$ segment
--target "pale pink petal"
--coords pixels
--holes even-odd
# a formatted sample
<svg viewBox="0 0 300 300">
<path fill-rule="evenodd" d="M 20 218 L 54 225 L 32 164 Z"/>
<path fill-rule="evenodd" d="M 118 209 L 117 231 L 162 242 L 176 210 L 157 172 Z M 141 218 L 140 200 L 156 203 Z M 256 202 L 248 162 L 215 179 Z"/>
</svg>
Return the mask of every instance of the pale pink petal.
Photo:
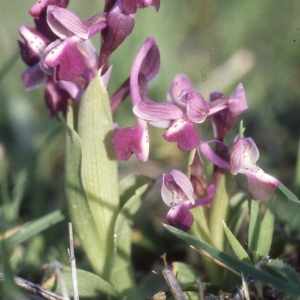
<svg viewBox="0 0 300 300">
<path fill-rule="evenodd" d="M 270 199 L 273 195 L 275 190 L 280 184 L 280 182 L 275 178 L 265 173 L 263 170 L 256 166 L 255 168 L 251 170 L 247 170 L 245 169 L 240 171 L 240 173 L 246 176 L 247 182 L 247 187 L 249 192 L 253 198 L 253 199 L 258 200 L 263 200 L 265 201 Z"/>
<path fill-rule="evenodd" d="M 237 141 L 234 145 L 230 153 L 230 170 L 233 175 L 235 175 L 240 172 L 240 168 L 241 169 L 251 168 L 251 165 L 255 164 L 259 157 L 259 152 L 257 147 L 255 143 L 252 138 L 241 138 L 237 140 Z"/>
<path fill-rule="evenodd" d="M 88 26 L 74 13 L 67 9 L 58 7 L 53 5 L 49 5 L 47 9 L 47 21 L 49 26 L 54 33 L 61 38 L 64 39 L 72 35 L 76 35 L 81 38 L 85 40 L 89 38 L 88 33 Z"/>
<path fill-rule="evenodd" d="M 29 91 L 30 90 L 37 88 L 42 85 L 46 83 L 47 79 L 47 75 L 42 71 L 38 63 L 34 66 L 30 67 L 25 70 L 22 75 L 22 79 L 25 90 Z"/>
<path fill-rule="evenodd" d="M 112 69 L 112 67 L 111 65 L 104 75 L 101 76 L 103 83 L 106 89 L 107 89 L 107 88 L 109 81 Z"/>
<path fill-rule="evenodd" d="M 187 114 L 190 120 L 195 123 L 200 123 L 204 122 L 209 113 L 210 110 L 209 105 L 198 92 L 189 92 L 184 96 L 187 101 Z"/>
<path fill-rule="evenodd" d="M 70 95 L 70 96 L 78 102 L 82 99 L 81 98 L 83 91 L 81 87 L 76 83 L 72 81 L 66 81 L 60 80 L 59 83 Z"/>
<path fill-rule="evenodd" d="M 178 170 L 173 170 L 169 173 L 173 176 L 174 180 L 176 183 L 182 190 L 191 202 L 193 205 L 195 202 L 195 196 L 192 184 L 189 178 L 182 172 Z"/>
<path fill-rule="evenodd" d="M 135 115 L 139 118 L 140 118 L 149 122 L 154 121 L 168 121 L 177 119 L 182 118 L 184 114 L 183 113 L 179 108 L 173 105 L 164 103 L 158 103 L 148 99 L 143 99 L 145 100 L 140 101 L 134 106 L 133 111 Z M 171 122 L 165 122 L 167 126 L 163 128 L 167 128 L 167 127 L 170 123 Z M 155 123 L 152 124 L 155 125 Z"/>
<path fill-rule="evenodd" d="M 76 45 L 76 46 L 83 56 L 85 60 L 85 65 L 88 70 L 94 75 L 92 76 L 96 76 L 98 69 L 99 58 L 96 50 L 91 40 L 87 40 L 85 41 Z"/>
</svg>

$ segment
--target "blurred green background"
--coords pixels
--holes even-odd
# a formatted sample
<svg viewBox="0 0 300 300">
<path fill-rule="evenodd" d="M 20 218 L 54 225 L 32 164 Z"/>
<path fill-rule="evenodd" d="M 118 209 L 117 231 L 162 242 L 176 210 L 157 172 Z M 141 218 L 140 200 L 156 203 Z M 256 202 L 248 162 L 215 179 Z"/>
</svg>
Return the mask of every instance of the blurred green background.
<svg viewBox="0 0 300 300">
<path fill-rule="evenodd" d="M 261 1 L 245 0 L 161 0 L 161 6 L 158 14 L 153 7 L 137 11 L 134 31 L 112 55 L 113 70 L 108 90 L 110 96 L 129 75 L 131 66 L 137 52 L 146 38 L 150 35 L 154 37 L 159 47 L 161 55 L 161 68 L 159 74 L 149 85 L 149 95 L 152 100 L 165 102 L 169 86 L 177 73 L 184 73 L 191 79 L 196 90 L 207 99 L 211 90 L 216 90 L 230 96 L 240 81 L 244 84 L 249 107 L 242 117 L 246 128 L 245 137 L 251 136 L 255 141 L 260 151 L 259 165 L 291 188 L 293 184 L 300 127 L 300 1 L 265 0 Z M 27 171 L 26 192 L 21 204 L 20 213 L 11 226 L 29 221 L 57 208 L 65 206 L 63 187 L 63 157 L 64 147 L 63 126 L 57 119 L 50 119 L 44 101 L 43 88 L 27 92 L 22 88 L 21 75 L 26 66 L 18 55 L 18 28 L 24 24 L 34 27 L 33 20 L 27 12 L 36 1 L 2 1 L 0 3 L 1 30 L 0 35 L 0 141 L 2 148 L 0 153 L 3 165 L 1 172 L 2 179 L 6 177 L 5 167 L 8 171 L 8 192 L 12 189 L 18 175 L 24 167 Z M 159 177 L 162 172 L 181 167 L 185 157 L 174 143 L 167 143 L 162 136 L 164 130 L 151 127 L 150 132 L 150 160 L 146 163 L 141 163 L 134 156 L 127 162 L 120 162 L 120 177 L 132 171 L 141 172 L 149 176 Z M 37 264 L 53 257 L 67 262 L 67 256 L 63 259 L 59 248 L 65 249 L 67 242 L 67 227 L 60 225 L 56 232 L 51 231 L 31 242 L 33 248 L 32 257 L 28 249 L 28 263 L 32 260 Z M 102 10 L 104 1 L 88 0 L 70 0 L 69 8 L 85 20 Z M 150 216 L 158 229 L 167 209 L 160 203 L 159 184 L 147 199 L 142 213 L 146 213 L 148 205 L 155 214 Z M 131 111 L 130 98 L 115 112 L 114 119 L 121 128 L 135 125 L 135 119 Z M 207 140 L 213 138 L 209 119 L 198 127 L 202 139 Z M 47 245 L 58 246 L 49 250 L 47 258 L 43 259 L 36 253 L 43 253 Z M 228 137 L 228 141 L 238 133 L 238 123 L 235 128 Z M 99 48 L 100 40 L 98 36 L 93 38 L 94 45 Z"/>
</svg>

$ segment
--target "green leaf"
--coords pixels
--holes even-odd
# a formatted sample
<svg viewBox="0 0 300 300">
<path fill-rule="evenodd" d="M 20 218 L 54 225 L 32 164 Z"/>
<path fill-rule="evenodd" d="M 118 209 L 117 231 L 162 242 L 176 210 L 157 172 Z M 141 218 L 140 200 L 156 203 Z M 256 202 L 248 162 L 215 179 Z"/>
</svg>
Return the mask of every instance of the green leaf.
<svg viewBox="0 0 300 300">
<path fill-rule="evenodd" d="M 224 228 L 224 230 L 231 246 L 237 257 L 241 260 L 251 265 L 252 265 L 251 259 L 250 258 L 247 253 L 239 242 L 235 237 L 227 226 L 225 222 L 223 222 Z"/>
<path fill-rule="evenodd" d="M 23 299 L 22 291 L 17 287 L 14 281 L 12 269 L 10 264 L 10 260 L 7 253 L 6 241 L 1 239 L 0 244 L 0 251 L 1 255 L 0 257 L 2 261 L 2 269 L 4 274 L 5 274 L 3 283 L 1 279 L 0 277 L 0 298 L 2 295 L 3 299 L 8 299 L 12 300 Z"/>
<path fill-rule="evenodd" d="M 154 180 L 150 178 L 143 176 L 135 174 L 129 174 L 120 181 L 119 186 L 119 192 L 121 208 L 123 207 L 123 206 L 135 193 L 138 188 L 152 181 L 154 184 Z"/>
<path fill-rule="evenodd" d="M 9 249 L 23 242 L 39 233 L 48 228 L 60 222 L 65 219 L 66 215 L 66 213 L 60 210 L 57 210 L 44 216 L 22 227 L 15 233 L 9 237 L 5 239 L 5 241 L 7 249 Z"/>
<path fill-rule="evenodd" d="M 177 280 L 180 286 L 185 285 L 191 284 L 195 283 L 197 279 L 200 280 L 201 280 L 200 276 L 197 270 L 196 270 L 191 266 L 185 263 L 181 262 L 173 262 L 172 265 L 172 269 L 175 270 L 175 275 L 177 272 Z"/>
<path fill-rule="evenodd" d="M 254 267 L 244 262 L 234 258 L 223 252 L 204 242 L 197 239 L 193 236 L 168 225 L 164 224 L 167 230 L 168 230 L 173 234 L 185 241 L 189 244 L 201 249 L 207 252 L 215 258 L 219 260 L 227 265 L 232 268 L 250 275 L 254 277 L 258 280 L 262 281 L 277 289 L 287 293 L 291 295 L 298 296 L 300 293 L 300 285 L 295 286 L 262 271 L 254 268 Z"/>
<path fill-rule="evenodd" d="M 294 286 L 299 287 L 300 285 L 300 279 L 298 274 L 294 268 L 293 268 L 288 264 L 278 259 L 274 259 L 276 260 L 272 260 L 269 264 L 263 265 L 262 264 L 261 269 L 265 271 L 271 275 L 283 280 Z"/>
<path fill-rule="evenodd" d="M 289 242 L 292 243 L 294 239 L 299 239 L 300 235 L 300 230 L 298 218 L 300 214 L 300 202 L 298 198 L 281 183 L 279 187 L 276 191 L 276 195 L 273 199 L 276 216 L 284 225 L 284 230 L 287 234 L 287 237 L 290 239 Z"/>
<path fill-rule="evenodd" d="M 82 167 L 81 163 L 82 157 L 81 143 L 78 134 L 73 129 L 73 112 L 72 107 L 69 107 L 69 111 L 67 117 L 66 140 L 65 172 L 66 181 L 65 185 L 68 202 L 70 216 L 76 233 L 80 240 L 83 248 L 87 256 L 92 267 L 97 274 L 102 274 L 105 266 L 104 247 L 97 229 L 86 196 L 84 183 L 82 179 Z"/>
<path fill-rule="evenodd" d="M 274 225 L 274 219 L 275 217 L 273 212 L 271 208 L 271 206 L 269 206 L 266 211 L 262 222 L 260 232 L 258 246 L 258 253 L 260 257 L 263 257 L 268 255 L 271 247 L 273 237 Z M 270 205 L 272 204 L 272 200 L 271 199 Z"/>
<path fill-rule="evenodd" d="M 112 285 L 100 277 L 92 273 L 83 270 L 77 269 L 78 291 L 80 300 L 92 300 L 105 299 L 109 300 L 116 299 L 122 299 Z M 69 295 L 73 298 L 73 289 L 71 272 L 71 268 L 67 267 L 61 268 L 61 273 L 67 288 Z M 58 294 L 61 294 L 60 286 L 58 284 L 56 276 L 53 276 L 43 284 L 43 288 L 50 290 Z"/>
<path fill-rule="evenodd" d="M 23 169 L 18 175 L 12 194 L 12 199 L 10 215 L 10 219 L 7 220 L 15 221 L 18 217 L 19 215 L 19 211 L 22 199 L 23 198 L 26 187 L 27 180 L 28 176 L 28 174 L 27 170 Z"/>
<path fill-rule="evenodd" d="M 232 197 L 231 198 L 229 202 L 229 210 L 228 215 L 230 216 L 228 220 L 228 227 L 232 232 L 235 235 L 237 235 L 246 216 L 248 212 L 248 205 L 246 199 L 246 194 L 242 192 L 241 192 L 239 193 L 238 193 Z"/>
<path fill-rule="evenodd" d="M 168 289 L 166 282 L 162 274 L 162 272 L 161 272 L 157 274 L 153 273 L 149 273 L 149 275 L 140 283 L 138 287 L 140 294 L 145 296 L 146 297 L 150 298 L 151 297 L 155 294 L 161 291 L 164 291 Z"/>
<path fill-rule="evenodd" d="M 112 143 L 113 133 L 113 125 L 111 109 L 108 95 L 100 75 L 101 69 L 89 84 L 81 99 L 80 104 L 78 120 L 78 134 L 80 138 L 82 147 L 82 174 L 89 206 L 102 244 L 101 252 L 98 252 L 98 256 L 102 258 L 103 268 L 100 275 L 104 278 L 108 279 L 112 256 L 114 240 L 114 227 L 116 219 L 120 209 L 118 189 L 118 170 L 114 147 Z"/>
<path fill-rule="evenodd" d="M 258 249 L 259 241 L 261 226 L 261 220 L 260 209 L 257 201 L 252 199 L 250 201 L 250 217 L 249 224 L 248 243 L 248 247 L 251 252 L 252 252 L 253 258 L 253 263 L 255 264 L 257 263 L 259 259 L 258 254 Z"/>
<path fill-rule="evenodd" d="M 131 265 L 131 238 L 134 221 L 135 216 L 141 206 L 143 197 L 148 193 L 153 184 L 153 180 L 136 189 L 135 193 L 123 206 L 117 218 L 115 227 L 114 236 L 115 240 L 114 245 L 112 269 L 110 279 L 110 281 L 118 292 L 123 296 L 127 296 L 128 299 L 139 299 L 139 297 L 135 283 L 134 277 Z M 139 183 L 139 180 L 135 181 Z M 127 186 L 131 188 L 131 185 Z M 127 193 L 124 192 L 123 195 Z"/>
<path fill-rule="evenodd" d="M 199 300 L 199 294 L 196 292 L 184 292 L 184 294 L 187 300 Z"/>
<path fill-rule="evenodd" d="M 281 183 L 280 183 L 279 187 L 276 190 L 276 194 L 281 198 L 285 197 L 286 199 L 294 202 L 298 204 L 300 204 L 300 201 L 295 194 L 292 193 L 286 186 Z"/>
</svg>

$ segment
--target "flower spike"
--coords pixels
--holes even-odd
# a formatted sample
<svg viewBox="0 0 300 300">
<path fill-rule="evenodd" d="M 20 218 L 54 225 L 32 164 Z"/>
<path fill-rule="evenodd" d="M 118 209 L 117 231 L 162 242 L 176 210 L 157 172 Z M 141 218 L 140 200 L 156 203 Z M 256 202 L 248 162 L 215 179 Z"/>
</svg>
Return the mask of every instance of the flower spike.
<svg viewBox="0 0 300 300">
<path fill-rule="evenodd" d="M 223 94 L 216 92 L 212 92 L 210 96 L 211 96 L 211 104 L 221 100 L 225 101 L 227 99 L 228 103 L 228 108 L 218 113 L 214 114 L 211 118 L 211 120 L 214 132 L 215 139 L 222 141 L 224 141 L 225 137 L 228 132 L 233 126 L 238 118 L 244 111 L 248 109 L 248 106 L 243 85 L 240 83 L 237 87 L 235 91 L 230 97 L 230 98 L 226 98 Z"/>
<path fill-rule="evenodd" d="M 194 221 L 193 216 L 189 210 L 196 207 L 206 205 L 210 203 L 214 197 L 215 189 L 213 185 L 210 185 L 207 189 L 208 194 L 206 198 L 200 199 L 196 199 L 193 186 L 189 178 L 185 174 L 178 170 L 171 170 L 170 175 L 166 174 L 162 174 L 162 187 L 161 192 L 162 198 L 166 205 L 171 207 L 166 217 L 168 224 L 187 232 L 191 227 Z"/>
</svg>

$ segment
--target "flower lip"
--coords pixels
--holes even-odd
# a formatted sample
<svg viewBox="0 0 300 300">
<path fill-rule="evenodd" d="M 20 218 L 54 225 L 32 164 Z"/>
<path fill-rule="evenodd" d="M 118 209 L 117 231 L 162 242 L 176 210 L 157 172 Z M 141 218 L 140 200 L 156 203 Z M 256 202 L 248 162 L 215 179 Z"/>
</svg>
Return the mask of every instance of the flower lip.
<svg viewBox="0 0 300 300">
<path fill-rule="evenodd" d="M 194 217 L 184 203 L 183 204 L 172 207 L 170 209 L 166 217 L 166 219 L 169 225 L 173 226 L 183 231 L 189 231 L 194 221 Z"/>
</svg>

